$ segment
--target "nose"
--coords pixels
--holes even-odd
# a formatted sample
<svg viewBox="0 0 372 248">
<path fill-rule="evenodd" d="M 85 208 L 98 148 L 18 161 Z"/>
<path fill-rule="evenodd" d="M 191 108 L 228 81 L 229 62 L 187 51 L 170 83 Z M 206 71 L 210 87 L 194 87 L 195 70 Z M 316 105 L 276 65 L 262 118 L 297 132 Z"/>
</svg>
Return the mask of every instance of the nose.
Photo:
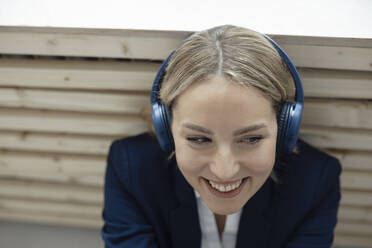
<svg viewBox="0 0 372 248">
<path fill-rule="evenodd" d="M 210 169 L 215 178 L 216 179 L 223 182 L 230 181 L 231 181 L 238 178 L 237 175 L 240 169 L 240 165 L 229 147 L 220 147 L 216 152 L 210 164 Z"/>
</svg>

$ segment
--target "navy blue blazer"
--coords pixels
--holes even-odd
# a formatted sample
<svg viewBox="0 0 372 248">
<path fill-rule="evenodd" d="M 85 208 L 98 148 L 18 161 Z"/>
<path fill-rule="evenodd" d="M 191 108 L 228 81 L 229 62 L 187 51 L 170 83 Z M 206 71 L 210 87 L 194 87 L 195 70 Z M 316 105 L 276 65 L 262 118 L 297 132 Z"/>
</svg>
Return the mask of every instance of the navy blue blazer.
<svg viewBox="0 0 372 248">
<path fill-rule="evenodd" d="M 164 153 L 157 142 L 156 138 L 147 133 L 143 133 L 138 135 L 114 141 L 110 147 L 107 163 L 104 191 L 104 206 L 102 214 L 104 222 L 101 232 L 106 247 L 115 248 L 133 247 L 150 248 L 193 248 L 201 246 L 201 232 L 195 195 L 193 189 L 185 179 L 177 166 L 175 158 L 167 160 L 168 154 Z M 316 149 L 303 141 L 299 140 L 298 144 L 299 152 L 282 159 L 274 167 L 282 183 L 278 185 L 269 177 L 261 188 L 244 206 L 239 225 L 236 248 L 276 248 L 280 247 L 295 248 L 330 248 L 333 241 L 333 231 L 336 225 L 339 202 L 341 198 L 339 180 L 341 168 L 338 160 Z"/>
</svg>

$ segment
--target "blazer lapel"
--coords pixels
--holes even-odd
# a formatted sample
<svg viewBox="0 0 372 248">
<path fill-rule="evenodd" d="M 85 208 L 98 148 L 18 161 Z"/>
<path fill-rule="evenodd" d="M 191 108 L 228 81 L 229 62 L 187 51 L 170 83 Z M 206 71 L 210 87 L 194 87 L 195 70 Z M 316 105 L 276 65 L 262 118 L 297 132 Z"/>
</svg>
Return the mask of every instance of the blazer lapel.
<svg viewBox="0 0 372 248">
<path fill-rule="evenodd" d="M 176 196 L 179 203 L 179 206 L 174 209 L 170 214 L 171 218 L 170 224 L 171 224 L 172 243 L 172 247 L 183 248 L 200 247 L 201 243 L 201 231 L 200 227 L 196 200 L 194 192 L 192 187 L 188 183 L 178 168 L 177 164 L 173 164 L 175 171 L 175 175 Z"/>
<path fill-rule="evenodd" d="M 270 177 L 264 184 L 260 189 L 244 206 L 239 225 L 238 235 L 237 237 L 236 248 L 257 247 L 263 248 L 267 247 L 268 243 L 268 236 L 270 232 L 271 225 L 270 220 L 271 217 L 269 215 L 273 213 L 267 211 L 270 204 L 271 193 L 271 189 L 272 182 Z"/>
</svg>

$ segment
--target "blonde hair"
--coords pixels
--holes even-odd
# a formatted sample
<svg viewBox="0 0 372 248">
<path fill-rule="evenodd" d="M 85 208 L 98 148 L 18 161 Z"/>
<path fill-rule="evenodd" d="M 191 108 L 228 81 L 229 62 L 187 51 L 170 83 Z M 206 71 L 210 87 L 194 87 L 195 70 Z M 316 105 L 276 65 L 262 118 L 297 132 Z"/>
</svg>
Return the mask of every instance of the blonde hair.
<svg viewBox="0 0 372 248">
<path fill-rule="evenodd" d="M 193 83 L 214 76 L 221 76 L 225 77 L 234 83 L 249 87 L 255 87 L 261 91 L 263 95 L 271 99 L 273 110 L 278 116 L 282 102 L 292 100 L 295 92 L 293 79 L 286 65 L 282 60 L 280 55 L 269 41 L 260 34 L 250 29 L 229 25 L 223 25 L 199 32 L 192 35 L 178 48 L 172 56 L 167 66 L 163 80 L 161 84 L 159 96 L 161 103 L 165 104 L 171 112 L 172 107 L 176 104 L 177 97 Z M 155 135 L 151 115 L 151 104 L 142 109 L 142 115 L 149 125 L 150 134 Z M 273 170 L 270 177 L 276 182 L 279 182 Z M 172 152 L 168 158 L 172 158 L 175 152 Z"/>
</svg>

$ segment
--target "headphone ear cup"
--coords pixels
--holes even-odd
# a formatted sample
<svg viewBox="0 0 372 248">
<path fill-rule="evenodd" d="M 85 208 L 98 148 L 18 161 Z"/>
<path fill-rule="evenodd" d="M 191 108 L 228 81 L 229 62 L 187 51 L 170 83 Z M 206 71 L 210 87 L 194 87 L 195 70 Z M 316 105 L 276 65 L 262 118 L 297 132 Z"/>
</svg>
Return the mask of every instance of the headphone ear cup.
<svg viewBox="0 0 372 248">
<path fill-rule="evenodd" d="M 288 132 L 288 128 L 290 115 L 290 111 L 293 107 L 293 103 L 285 102 L 282 106 L 278 119 L 278 125 L 277 140 L 277 144 L 276 149 L 278 153 L 280 153 L 286 150 L 287 143 L 286 141 L 286 137 Z"/>
<path fill-rule="evenodd" d="M 167 65 L 170 59 L 175 52 L 175 49 L 163 62 L 160 68 L 157 73 L 152 87 L 151 94 L 152 116 L 153 124 L 158 142 L 161 148 L 165 152 L 172 152 L 174 149 L 174 144 L 173 139 L 170 128 L 171 118 L 171 114 L 168 110 L 166 106 L 159 101 L 159 96 L 160 86 L 164 76 Z"/>
<path fill-rule="evenodd" d="M 167 133 L 168 141 L 167 141 L 170 147 L 170 150 L 173 151 L 174 149 L 174 143 L 173 136 L 171 131 L 172 115 L 171 111 L 167 106 L 162 104 L 163 109 L 164 113 L 164 115 L 163 115 L 165 120 L 164 121 L 166 128 Z"/>
<path fill-rule="evenodd" d="M 171 116 L 166 106 L 162 104 L 158 103 L 154 103 L 153 105 L 152 103 L 152 113 L 153 125 L 156 133 L 157 139 L 161 147 L 164 152 L 170 152 L 174 150 L 174 146 L 173 139 L 170 129 L 170 119 L 169 119 Z"/>
</svg>

